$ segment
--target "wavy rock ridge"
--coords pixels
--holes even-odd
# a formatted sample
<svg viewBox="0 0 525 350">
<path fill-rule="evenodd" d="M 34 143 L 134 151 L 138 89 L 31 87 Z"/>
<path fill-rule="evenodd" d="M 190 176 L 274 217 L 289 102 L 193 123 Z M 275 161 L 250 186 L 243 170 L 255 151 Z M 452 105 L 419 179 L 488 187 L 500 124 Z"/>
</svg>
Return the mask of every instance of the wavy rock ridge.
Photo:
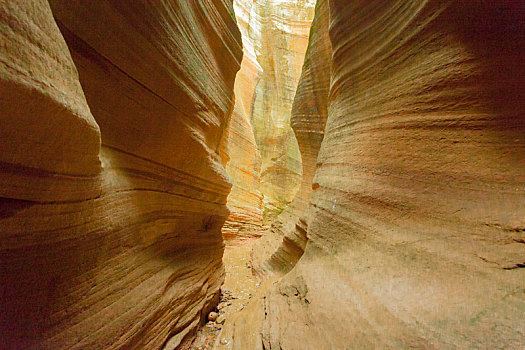
<svg viewBox="0 0 525 350">
<path fill-rule="evenodd" d="M 266 212 L 275 215 L 292 199 L 300 181 L 301 163 L 304 177 L 296 198 L 253 252 L 254 264 L 261 275 L 271 275 L 252 302 L 226 324 L 216 348 L 232 349 L 525 348 L 525 170 L 525 5 L 524 1 L 452 0 L 400 1 L 318 0 L 304 66 L 302 61 L 314 1 L 237 0 L 237 21 L 245 36 L 243 65 L 234 91 L 234 81 L 241 64 L 241 39 L 230 0 L 154 0 L 146 2 L 60 0 L 0 1 L 0 343 L 0 349 L 171 349 L 188 347 L 194 332 L 216 301 L 223 279 L 221 227 L 228 216 L 226 199 L 233 181 L 229 238 L 247 233 L 234 231 L 261 220 L 261 191 Z M 297 94 L 294 87 L 303 68 Z"/>
<path fill-rule="evenodd" d="M 316 15 L 312 23 L 308 48 L 292 109 L 291 124 L 297 139 L 302 158 L 302 181 L 298 192 L 291 204 L 277 218 L 272 224 L 270 229 L 255 244 L 252 256 L 252 262 L 257 275 L 269 275 L 286 273 L 293 267 L 303 253 L 307 239 L 306 235 L 309 215 L 305 212 L 307 208 L 312 189 L 312 185 L 315 172 L 318 153 L 323 139 L 325 125 L 327 117 L 327 101 L 330 87 L 331 51 L 331 46 L 328 34 L 328 8 L 326 1 L 317 1 Z"/>
<path fill-rule="evenodd" d="M 261 167 L 261 191 L 264 196 L 264 209 L 266 222 L 270 222 L 293 199 L 301 181 L 301 159 L 295 136 L 290 126 L 291 109 L 307 47 L 309 30 L 313 16 L 315 0 L 286 1 L 274 0 L 259 0 L 251 5 L 248 38 L 260 69 L 253 102 L 251 121 L 262 162 Z"/>
<path fill-rule="evenodd" d="M 159 0 L 147 2 L 87 1 L 36 1 L 24 2 L 7 0 L 0 3 L 0 122 L 0 238 L 0 272 L 2 301 L 0 319 L 0 345 L 3 349 L 172 348 L 184 345 L 216 298 L 223 279 L 221 227 L 228 213 L 225 204 L 230 187 L 219 157 L 219 147 L 233 103 L 233 83 L 241 61 L 240 34 L 231 15 L 232 5 L 230 1 L 210 0 L 196 2 Z"/>
<path fill-rule="evenodd" d="M 307 241 L 304 253 L 292 270 L 275 284 L 267 283 L 261 294 L 224 328 L 221 339 L 234 349 L 295 349 L 300 344 L 303 349 L 424 348 L 521 348 L 525 346 L 524 240 L 525 214 L 525 116 L 524 90 L 525 24 L 523 2 L 459 1 L 359 1 L 327 0 L 329 12 L 317 11 L 317 18 L 327 16 L 331 46 L 331 82 L 327 106 L 328 116 L 317 163 L 307 215 Z"/>
<path fill-rule="evenodd" d="M 261 192 L 261 159 L 255 139 L 251 118 L 253 111 L 253 102 L 255 91 L 261 68 L 257 62 L 250 37 L 250 15 L 253 1 L 235 0 L 234 6 L 237 22 L 243 38 L 243 59 L 235 83 L 235 106 L 223 144 L 225 156 L 227 162 L 226 169 L 229 178 L 232 183 L 232 189 L 227 202 L 230 215 L 224 225 L 222 231 L 227 244 L 234 243 L 259 236 L 263 220 L 262 211 L 263 196 Z"/>
<path fill-rule="evenodd" d="M 301 179 L 301 161 L 295 137 L 290 127 L 290 119 L 293 99 L 305 53 L 308 37 L 308 31 L 313 15 L 313 0 L 291 1 L 261 0 L 256 2 L 250 0 L 235 0 L 234 6 L 238 24 L 243 37 L 244 57 L 235 84 L 236 101 L 227 136 L 222 145 L 223 158 L 227 162 L 226 169 L 233 186 L 227 203 L 231 213 L 223 228 L 223 234 L 228 243 L 233 243 L 260 235 L 261 229 L 289 204 L 296 192 Z"/>
</svg>

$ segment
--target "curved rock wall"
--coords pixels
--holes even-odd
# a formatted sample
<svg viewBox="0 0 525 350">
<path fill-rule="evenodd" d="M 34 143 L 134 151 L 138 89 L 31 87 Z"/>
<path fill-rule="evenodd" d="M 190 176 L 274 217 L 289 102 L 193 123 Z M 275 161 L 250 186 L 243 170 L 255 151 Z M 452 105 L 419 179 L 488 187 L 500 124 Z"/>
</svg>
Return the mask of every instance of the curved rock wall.
<svg viewBox="0 0 525 350">
<path fill-rule="evenodd" d="M 259 236 L 263 226 L 270 222 L 290 203 L 296 192 L 301 179 L 301 161 L 296 139 L 290 127 L 292 103 L 304 58 L 308 36 L 308 31 L 313 14 L 313 0 L 291 1 L 261 0 L 235 0 L 234 5 L 237 21 L 243 37 L 244 55 L 235 85 L 236 101 L 227 136 L 223 142 L 223 157 L 227 164 L 226 169 L 233 186 L 227 203 L 231 213 L 223 228 L 223 235 L 228 243 Z M 261 216 L 264 211 L 264 222 Z"/>
<path fill-rule="evenodd" d="M 308 35 L 314 11 L 315 0 L 286 1 L 278 0 L 259 0 L 252 5 L 250 24 L 250 33 L 256 57 L 261 69 L 253 103 L 252 122 L 256 140 L 262 160 L 261 175 L 261 190 L 264 196 L 265 222 L 271 222 L 295 196 L 301 181 L 301 158 L 296 138 L 290 126 L 292 104 L 300 76 L 308 41 Z"/>
<path fill-rule="evenodd" d="M 525 104 L 524 91 L 525 27 L 523 3 L 507 1 L 361 1 L 329 0 L 332 50 L 332 80 L 328 104 L 328 118 L 318 159 L 308 217 L 308 241 L 304 254 L 292 271 L 275 284 L 265 284 L 260 295 L 226 326 L 221 337 L 236 349 L 304 349 L 423 348 L 521 348 L 525 346 L 524 242 L 525 214 Z"/>
<path fill-rule="evenodd" d="M 312 188 L 313 178 L 315 173 L 318 153 L 323 138 L 325 125 L 327 117 L 327 102 L 330 85 L 331 53 L 331 46 L 328 34 L 328 5 L 326 1 L 317 1 L 315 16 L 311 27 L 309 43 L 299 83 L 292 108 L 291 124 L 301 152 L 303 173 L 301 185 L 294 200 L 279 216 L 272 224 L 271 229 L 264 234 L 262 238 L 255 243 L 252 255 L 252 264 L 258 275 L 268 275 L 287 272 L 292 268 L 303 253 L 307 238 L 308 216 L 306 212 Z"/>
<path fill-rule="evenodd" d="M 225 204 L 230 187 L 219 157 L 219 147 L 233 103 L 233 86 L 241 55 L 240 35 L 232 17 L 232 3 L 226 0 L 208 0 L 195 2 L 159 0 L 150 2 L 86 1 L 51 1 L 51 6 L 44 0 L 25 2 L 7 0 L 0 3 L 0 122 L 0 238 L 0 275 L 1 283 L 0 346 L 4 349 L 34 348 L 55 349 L 173 348 L 184 345 L 216 298 L 223 279 L 221 227 L 228 213 Z"/>
<path fill-rule="evenodd" d="M 3 196 L 10 196 L 20 199 L 44 199 L 48 196 L 56 196 L 43 188 L 37 189 L 41 182 L 26 181 L 16 177 L 17 169 L 32 169 L 72 176 L 85 177 L 95 176 L 99 171 L 100 130 L 89 110 L 67 47 L 53 19 L 47 1 L 41 0 L 24 5 L 16 1 L 4 1 L 0 4 L 1 42 L 0 69 L 1 89 L 0 100 L 2 108 L 0 116 L 2 124 L 0 128 L 2 176 L 0 190 Z M 85 197 L 95 196 L 84 188 L 74 195 Z M 54 138 L 49 137 L 50 132 L 60 141 L 62 147 L 58 147 Z M 36 118 L 35 113 L 40 113 L 43 117 Z"/>
<path fill-rule="evenodd" d="M 251 119 L 255 89 L 261 69 L 256 60 L 252 42 L 250 38 L 250 28 L 249 24 L 251 16 L 252 0 L 234 0 L 234 6 L 237 22 L 243 38 L 243 58 L 240 70 L 237 75 L 235 83 L 235 106 L 226 135 L 227 152 L 227 160 L 226 171 L 232 184 L 232 189 L 227 202 L 230 214 L 222 229 L 223 235 L 227 244 L 234 243 L 250 238 L 259 237 L 262 223 L 262 195 L 260 185 L 261 160 L 255 139 Z"/>
</svg>

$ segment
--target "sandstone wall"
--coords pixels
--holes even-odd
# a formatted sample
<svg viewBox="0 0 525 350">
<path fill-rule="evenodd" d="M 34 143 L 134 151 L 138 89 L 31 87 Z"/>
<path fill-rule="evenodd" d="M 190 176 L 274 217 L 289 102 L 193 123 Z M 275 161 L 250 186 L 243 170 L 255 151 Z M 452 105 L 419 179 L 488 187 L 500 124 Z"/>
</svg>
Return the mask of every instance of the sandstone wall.
<svg viewBox="0 0 525 350">
<path fill-rule="evenodd" d="M 222 229 L 223 235 L 227 244 L 234 244 L 249 238 L 259 237 L 262 223 L 262 198 L 260 178 L 261 166 L 261 161 L 251 122 L 254 95 L 261 68 L 256 59 L 252 41 L 250 37 L 250 22 L 253 0 L 234 0 L 234 6 L 237 23 L 242 34 L 243 42 L 243 58 L 240 70 L 237 75 L 235 83 L 235 105 L 226 136 L 225 142 L 227 148 L 225 152 L 227 159 L 226 171 L 232 184 L 232 189 L 227 201 L 230 214 Z"/>
<path fill-rule="evenodd" d="M 241 59 L 240 35 L 232 17 L 232 3 L 226 0 L 125 2 L 113 1 L 50 1 L 9 1 L 0 2 L 0 168 L 0 277 L 1 283 L 0 346 L 4 349 L 34 348 L 53 349 L 174 348 L 185 343 L 217 296 L 223 277 L 221 227 L 228 213 L 225 204 L 230 187 L 219 157 L 219 146 L 233 103 L 233 84 Z"/>
<path fill-rule="evenodd" d="M 306 235 L 309 215 L 304 212 L 307 208 L 312 188 L 313 178 L 315 173 L 318 153 L 323 138 L 325 125 L 327 117 L 327 100 L 330 86 L 331 52 L 331 46 L 328 34 L 328 7 L 326 1 L 318 1 L 316 7 L 316 14 L 311 27 L 309 43 L 300 79 L 291 112 L 291 124 L 298 143 L 302 158 L 302 180 L 300 188 L 291 204 L 286 208 L 272 224 L 271 229 L 264 234 L 262 238 L 255 243 L 252 255 L 252 263 L 258 275 L 268 275 L 287 272 L 292 268 L 303 253 L 307 238 Z"/>
<path fill-rule="evenodd" d="M 251 0 L 235 0 L 234 5 L 237 21 L 243 38 L 244 56 L 235 86 L 236 101 L 227 136 L 222 145 L 223 158 L 227 162 L 226 169 L 232 184 L 232 191 L 228 199 L 228 207 L 231 213 L 223 228 L 223 234 L 228 243 L 233 243 L 249 238 L 259 236 L 263 227 L 270 223 L 293 199 L 301 180 L 301 160 L 296 138 L 290 126 L 291 109 L 308 40 L 308 32 L 313 15 L 314 0 L 289 1 L 263 0 L 255 2 Z"/>
<path fill-rule="evenodd" d="M 325 134 L 319 154 L 309 210 L 306 250 L 296 266 L 280 282 L 263 286 L 263 293 L 226 326 L 221 337 L 238 349 L 302 349 L 425 348 L 521 348 L 525 346 L 524 242 L 525 214 L 525 117 L 524 89 L 525 27 L 523 2 L 499 1 L 359 1 L 329 0 L 332 53 L 332 77 Z"/>
<path fill-rule="evenodd" d="M 256 57 L 261 69 L 260 75 L 256 88 L 251 121 L 262 160 L 261 175 L 261 190 L 264 196 L 264 206 L 266 222 L 271 222 L 295 196 L 301 181 L 301 158 L 295 137 L 290 126 L 291 109 L 301 71 L 308 42 L 308 35 L 316 1 L 310 0 L 291 1 L 271 0 L 260 0 L 253 3 L 250 21 L 250 33 Z"/>
</svg>

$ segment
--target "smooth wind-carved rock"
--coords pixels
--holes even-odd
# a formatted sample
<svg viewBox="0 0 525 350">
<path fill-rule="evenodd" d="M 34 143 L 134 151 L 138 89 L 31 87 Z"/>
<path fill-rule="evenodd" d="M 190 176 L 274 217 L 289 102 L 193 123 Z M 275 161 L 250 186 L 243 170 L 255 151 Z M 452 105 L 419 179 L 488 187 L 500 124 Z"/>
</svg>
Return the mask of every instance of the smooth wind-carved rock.
<svg viewBox="0 0 525 350">
<path fill-rule="evenodd" d="M 525 348 L 525 10 L 522 1 L 485 1 L 427 0 L 417 1 L 319 0 L 303 65 L 314 0 L 235 0 L 236 15 L 231 0 L 153 0 L 147 1 L 3 0 L 0 5 L 0 349 L 189 349 L 195 331 L 215 307 L 224 275 L 222 225 L 230 214 L 223 236 L 232 242 L 252 236 L 264 208 L 269 219 L 291 201 L 304 176 L 297 196 L 254 249 L 251 264 L 265 278 L 254 298 L 241 312 L 228 318 L 215 347 L 233 349 L 518 349 Z M 240 31 L 244 36 L 244 57 L 240 73 L 242 49 Z M 251 266 L 242 259 L 243 272 Z M 225 202 L 233 184 L 228 208 Z"/>
<path fill-rule="evenodd" d="M 5 349 L 35 348 L 50 349 L 136 349 L 173 348 L 186 344 L 217 298 L 223 276 L 221 227 L 227 215 L 226 200 L 230 187 L 219 156 L 220 144 L 233 103 L 233 84 L 241 59 L 240 35 L 233 19 L 232 3 L 226 0 L 125 2 L 119 1 L 49 1 L 8 1 L 0 2 L 0 295 L 0 348 Z"/>
<path fill-rule="evenodd" d="M 255 139 L 251 118 L 253 113 L 253 101 L 256 87 L 259 77 L 261 68 L 256 59 L 252 41 L 250 37 L 250 18 L 253 0 L 235 0 L 234 5 L 237 22 L 243 38 L 243 58 L 240 70 L 237 75 L 235 83 L 235 105 L 224 141 L 223 141 L 227 163 L 226 170 L 232 185 L 232 189 L 227 201 L 230 214 L 222 229 L 223 235 L 227 244 L 236 243 L 259 236 L 263 219 L 262 215 L 263 209 L 260 177 L 261 167 L 261 159 Z"/>
<path fill-rule="evenodd" d="M 330 349 L 399 348 L 444 349 L 467 348 L 523 348 L 525 344 L 524 242 L 525 214 L 525 70 L 525 24 L 522 3 L 507 1 L 361 1 L 329 0 L 329 31 L 332 48 L 331 86 L 328 101 L 328 118 L 318 160 L 308 212 L 307 244 L 304 253 L 291 272 L 274 284 L 265 284 L 260 295 L 236 317 L 226 323 L 221 339 L 235 349 Z"/>
<path fill-rule="evenodd" d="M 313 16 L 315 1 L 311 0 L 290 1 L 270 0 L 259 0 L 253 3 L 250 20 L 250 36 L 256 57 L 261 69 L 253 102 L 252 123 L 256 140 L 262 160 L 261 173 L 261 190 L 264 196 L 265 220 L 269 222 L 289 204 L 298 190 L 301 180 L 301 160 L 297 141 L 290 125 L 292 105 L 300 75 L 308 42 L 308 34 Z"/>
<path fill-rule="evenodd" d="M 235 0 L 234 5 L 238 24 L 243 37 L 244 56 L 235 86 L 236 101 L 227 136 L 222 145 L 222 155 L 227 163 L 226 169 L 232 184 L 232 191 L 228 199 L 228 206 L 231 213 L 223 228 L 223 234 L 228 243 L 232 243 L 260 235 L 262 223 L 267 224 L 293 199 L 301 180 L 301 161 L 296 139 L 290 127 L 290 119 L 293 100 L 306 48 L 314 1 L 304 0 L 296 2 L 286 1 L 262 0 L 255 2 L 251 0 Z M 264 211 L 264 223 L 261 217 Z"/>
<path fill-rule="evenodd" d="M 309 215 L 304 211 L 307 209 L 315 173 L 318 153 L 323 139 L 324 129 L 327 117 L 327 101 L 330 85 L 330 74 L 331 46 L 328 34 L 328 7 L 326 1 L 317 1 L 316 15 L 312 24 L 308 48 L 292 109 L 291 124 L 301 152 L 303 173 L 301 185 L 294 200 L 272 224 L 271 228 L 255 244 L 252 255 L 253 264 L 257 274 L 262 275 L 280 274 L 288 271 L 292 268 L 303 253 L 307 239 L 306 235 Z"/>
</svg>

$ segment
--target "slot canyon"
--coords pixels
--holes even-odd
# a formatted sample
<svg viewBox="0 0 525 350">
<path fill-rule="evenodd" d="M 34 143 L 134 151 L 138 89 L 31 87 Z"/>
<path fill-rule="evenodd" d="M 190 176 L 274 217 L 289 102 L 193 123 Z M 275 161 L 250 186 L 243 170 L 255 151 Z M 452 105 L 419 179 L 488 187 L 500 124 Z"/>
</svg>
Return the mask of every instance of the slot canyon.
<svg viewBox="0 0 525 350">
<path fill-rule="evenodd" d="M 525 0 L 0 0 L 0 349 L 241 349 L 525 349 Z"/>
</svg>

